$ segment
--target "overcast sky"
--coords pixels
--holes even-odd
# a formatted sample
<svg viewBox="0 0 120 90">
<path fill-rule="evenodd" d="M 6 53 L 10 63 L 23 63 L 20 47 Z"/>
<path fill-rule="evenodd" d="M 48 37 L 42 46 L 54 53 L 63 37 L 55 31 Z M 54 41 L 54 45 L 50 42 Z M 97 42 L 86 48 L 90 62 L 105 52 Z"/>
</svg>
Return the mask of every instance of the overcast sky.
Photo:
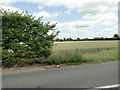
<svg viewBox="0 0 120 90">
<path fill-rule="evenodd" d="M 57 30 L 61 30 L 60 31 L 58 38 L 70 38 L 68 37 L 75 38 L 84 38 L 103 37 L 114 37 L 112 36 L 116 33 L 118 33 L 118 4 L 117 0 L 2 0 L 2 5 L 0 5 L 0 7 L 4 8 L 5 10 L 9 9 L 14 11 L 19 10 L 20 12 L 25 11 L 27 10 L 29 14 L 31 14 L 37 18 L 43 16 L 43 19 L 41 19 L 45 22 L 49 21 L 52 23 L 58 23 L 56 27 Z"/>
</svg>

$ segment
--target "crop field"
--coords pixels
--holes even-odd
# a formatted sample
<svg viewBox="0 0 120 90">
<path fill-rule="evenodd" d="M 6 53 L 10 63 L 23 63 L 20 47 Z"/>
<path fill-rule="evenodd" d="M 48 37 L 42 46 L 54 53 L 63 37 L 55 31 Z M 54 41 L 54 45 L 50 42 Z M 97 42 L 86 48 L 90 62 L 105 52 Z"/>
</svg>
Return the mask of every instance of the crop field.
<svg viewBox="0 0 120 90">
<path fill-rule="evenodd" d="M 114 47 L 118 47 L 118 41 L 117 40 L 115 41 L 70 41 L 66 42 L 68 41 L 64 42 L 56 42 L 55 41 L 53 50 L 63 50 L 76 49 L 78 48 L 79 49 L 93 48 L 105 48 Z"/>
<path fill-rule="evenodd" d="M 69 55 L 75 54 L 77 55 L 76 58 L 79 57 L 77 58 L 82 58 L 82 61 L 87 62 L 102 62 L 111 61 L 118 60 L 118 41 L 116 40 L 111 41 L 113 40 L 109 41 L 74 41 L 58 42 L 54 42 L 54 45 L 53 50 L 51 54 L 50 58 L 55 60 L 55 62 L 62 62 L 58 60 L 61 59 L 61 60 L 69 56 Z M 72 64 L 74 61 L 75 60 L 72 60 Z M 57 59 L 55 58 L 60 57 Z M 76 55 L 72 55 L 74 56 Z"/>
</svg>

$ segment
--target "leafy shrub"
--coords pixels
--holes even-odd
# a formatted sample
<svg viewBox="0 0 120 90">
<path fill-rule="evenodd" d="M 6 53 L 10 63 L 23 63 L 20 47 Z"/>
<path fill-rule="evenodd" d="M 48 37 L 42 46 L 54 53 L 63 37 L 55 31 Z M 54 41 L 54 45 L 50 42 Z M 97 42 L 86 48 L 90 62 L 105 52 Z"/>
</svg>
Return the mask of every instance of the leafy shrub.
<svg viewBox="0 0 120 90">
<path fill-rule="evenodd" d="M 37 64 L 41 64 L 45 63 L 45 58 L 34 58 L 34 63 Z"/>
<path fill-rule="evenodd" d="M 3 48 L 2 55 L 2 66 L 7 67 L 11 67 L 15 65 L 20 59 L 16 57 L 14 57 L 14 53 L 8 52 L 8 50 L 4 49 Z"/>
<path fill-rule="evenodd" d="M 49 56 L 51 49 L 53 45 L 53 40 L 58 34 L 58 30 L 56 33 L 54 27 L 57 25 L 55 24 L 50 25 L 49 22 L 44 24 L 45 23 L 41 22 L 41 17 L 36 20 L 34 18 L 32 15 L 28 15 L 27 12 L 25 14 L 16 12 L 14 14 L 13 12 L 1 11 L 3 12 L 2 15 L 2 37 L 3 39 L 2 44 L 5 48 L 6 49 L 11 49 L 15 52 L 17 56 L 22 57 L 32 57 Z M 50 31 L 54 32 L 53 33 L 49 35 L 48 32 Z M 22 43 L 22 44 L 19 43 L 23 42 Z"/>
<path fill-rule="evenodd" d="M 22 67 L 35 64 L 43 64 L 45 60 L 44 58 L 25 58 L 20 60 L 19 60 L 17 64 L 18 66 Z"/>
<path fill-rule="evenodd" d="M 59 31 L 57 31 L 54 29 L 56 25 L 57 24 L 52 24 L 51 26 L 49 22 L 45 23 L 44 23 L 41 21 L 42 17 L 41 17 L 36 20 L 35 20 L 33 16 L 28 14 L 27 12 L 18 13 L 18 11 L 14 12 L 7 11 L 1 10 L 2 14 L 2 46 L 4 47 L 3 50 L 3 65 L 7 65 L 5 63 L 11 62 L 14 63 L 9 66 L 11 66 L 15 65 L 16 60 L 13 58 L 11 53 L 5 51 L 9 50 L 7 49 L 13 50 L 14 57 L 27 58 L 45 57 L 48 57 L 50 55 L 53 44 L 53 39 L 58 35 Z M 19 64 L 23 62 L 21 61 L 19 61 Z M 51 32 L 51 34 L 47 34 L 50 32 Z M 22 65 L 24 66 L 23 63 Z M 6 52 L 6 56 L 5 54 Z"/>
<path fill-rule="evenodd" d="M 28 61 L 24 59 L 20 59 L 22 60 L 18 61 L 17 65 L 21 67 L 27 66 L 28 65 Z"/>
</svg>

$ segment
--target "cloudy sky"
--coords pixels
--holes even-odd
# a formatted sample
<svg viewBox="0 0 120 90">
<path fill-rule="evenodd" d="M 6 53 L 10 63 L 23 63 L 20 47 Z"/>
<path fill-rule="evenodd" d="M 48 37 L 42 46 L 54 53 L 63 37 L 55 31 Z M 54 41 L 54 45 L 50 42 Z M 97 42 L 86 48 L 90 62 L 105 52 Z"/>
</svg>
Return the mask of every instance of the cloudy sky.
<svg viewBox="0 0 120 90">
<path fill-rule="evenodd" d="M 75 38 L 84 38 L 103 37 L 114 37 L 112 36 L 116 33 L 118 33 L 118 1 L 116 0 L 2 0 L 1 3 L 0 7 L 4 8 L 5 10 L 9 9 L 12 11 L 20 10 L 19 11 L 19 12 L 26 11 L 28 11 L 29 14 L 31 14 L 37 18 L 43 16 L 43 21 L 46 22 L 50 21 L 52 23 L 58 23 L 56 27 L 56 29 L 60 31 L 58 38 L 70 38 L 68 37 Z"/>
</svg>

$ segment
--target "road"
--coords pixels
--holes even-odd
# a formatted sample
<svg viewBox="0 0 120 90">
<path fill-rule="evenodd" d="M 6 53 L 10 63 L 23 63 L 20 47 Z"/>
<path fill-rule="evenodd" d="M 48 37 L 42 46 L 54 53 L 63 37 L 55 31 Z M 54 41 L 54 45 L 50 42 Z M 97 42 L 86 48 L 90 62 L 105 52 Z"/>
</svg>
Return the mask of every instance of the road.
<svg viewBox="0 0 120 90">
<path fill-rule="evenodd" d="M 3 80 L 2 79 L 3 86 L 2 84 L 3 88 L 92 88 L 104 86 L 109 85 L 114 85 L 118 84 L 118 62 L 116 61 L 111 61 L 113 62 L 109 62 L 97 64 L 90 64 L 74 66 L 69 67 L 65 67 L 49 69 L 41 71 L 23 72 L 25 73 L 10 74 L 4 75 L 2 76 Z"/>
</svg>

